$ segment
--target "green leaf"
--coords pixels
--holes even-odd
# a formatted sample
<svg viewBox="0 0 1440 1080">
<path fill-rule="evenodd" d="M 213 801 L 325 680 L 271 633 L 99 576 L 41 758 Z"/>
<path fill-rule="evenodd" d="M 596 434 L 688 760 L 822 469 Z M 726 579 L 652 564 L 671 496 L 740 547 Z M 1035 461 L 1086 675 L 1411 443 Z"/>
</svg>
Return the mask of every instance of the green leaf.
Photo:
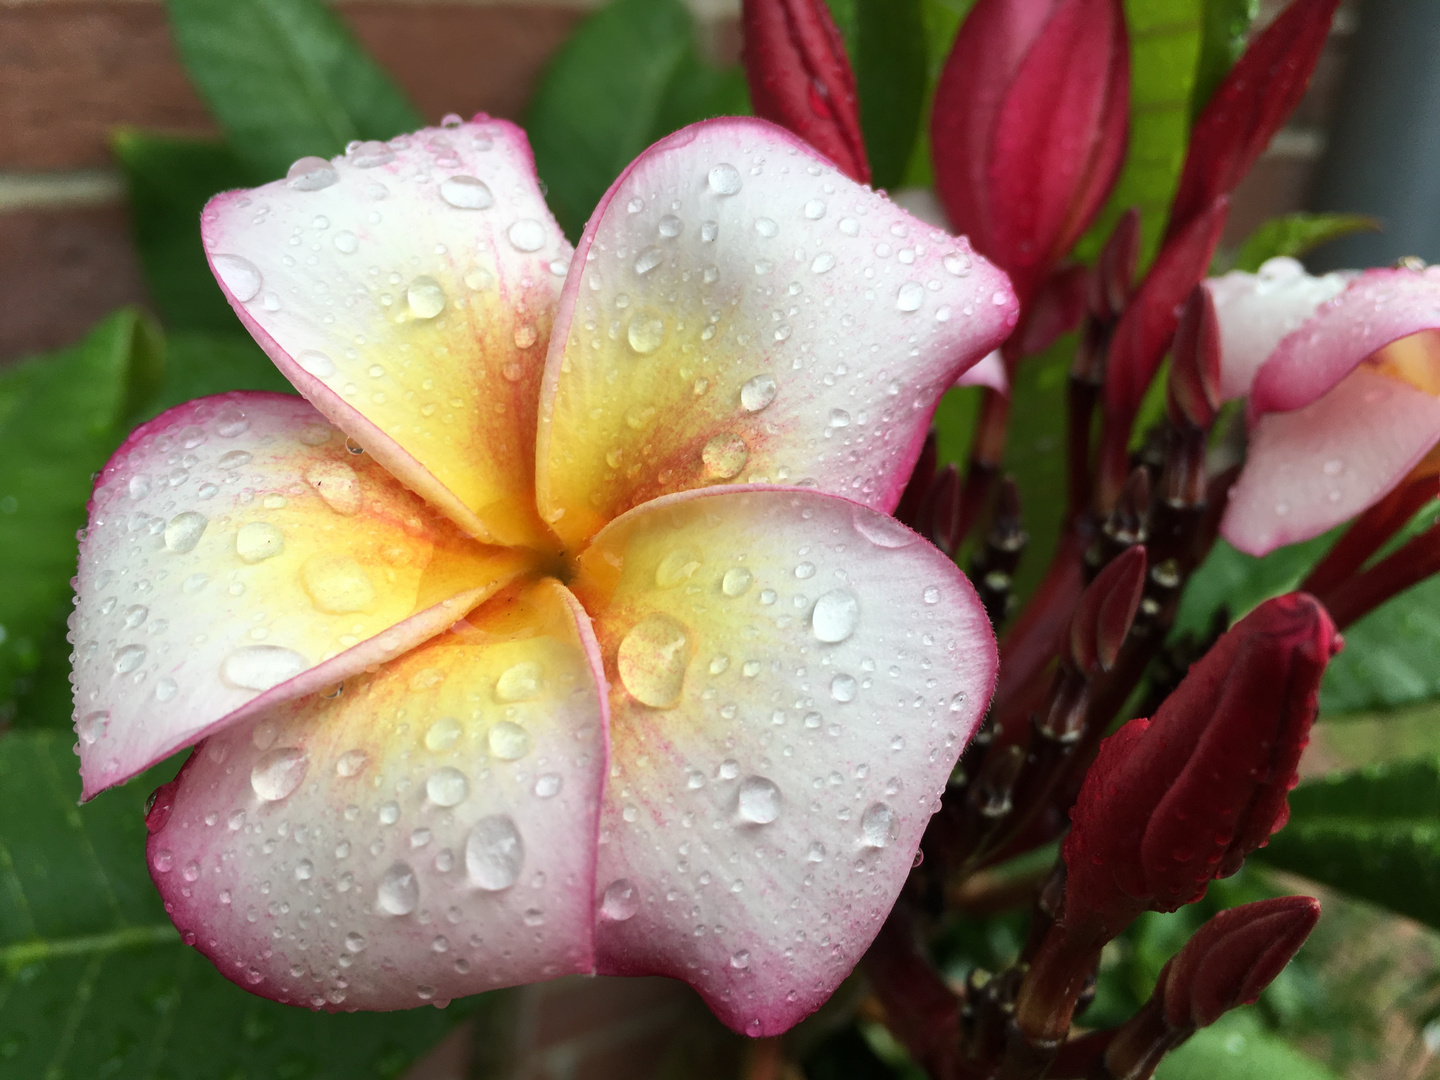
<svg viewBox="0 0 1440 1080">
<path fill-rule="evenodd" d="M 1372 765 L 1351 773 L 1338 773 L 1300 785 L 1290 795 L 1291 820 L 1257 856 L 1269 865 L 1307 877 L 1440 929 L 1440 757 L 1413 761 Z"/>
<path fill-rule="evenodd" d="M 1119 180 L 1097 222 L 1075 248 L 1077 257 L 1085 261 L 1094 260 L 1118 217 L 1132 206 L 1140 208 L 1142 229 L 1142 265 L 1147 263 L 1157 249 L 1183 163 L 1189 135 L 1190 107 L 1202 37 L 1205 0 L 1126 0 L 1125 7 L 1131 45 L 1131 89 L 1129 150 Z"/>
<path fill-rule="evenodd" d="M 740 110 L 746 103 L 738 69 L 722 74 L 702 62 L 696 49 L 693 21 L 680 0 L 616 0 L 583 21 L 554 57 L 532 99 L 526 122 L 540 176 L 548 188 L 548 204 L 571 239 L 577 239 L 595 205 L 621 171 L 652 142 L 673 130 L 707 116 Z"/>
<path fill-rule="evenodd" d="M 167 338 L 165 379 L 146 411 L 147 418 L 191 399 L 234 390 L 256 390 L 295 394 L 295 390 L 260 348 L 247 336 L 176 331 Z"/>
<path fill-rule="evenodd" d="M 1279 256 L 1299 257 L 1322 244 L 1357 232 L 1378 230 L 1382 225 L 1378 219 L 1364 215 L 1339 213 L 1321 214 L 1296 213 L 1270 219 L 1258 227 L 1244 242 L 1235 258 L 1233 269 L 1254 273 L 1268 259 Z"/>
<path fill-rule="evenodd" d="M 199 224 L 201 210 L 210 197 L 221 191 L 249 185 L 253 180 L 238 158 L 221 143 L 149 135 L 127 128 L 115 135 L 111 143 L 126 175 L 134 233 L 151 296 L 166 328 L 225 331 L 238 335 L 246 334 L 213 278 L 201 244 Z"/>
<path fill-rule="evenodd" d="M 1175 632 L 1203 633 L 1210 627 L 1217 612 L 1223 607 L 1227 609 L 1231 624 L 1265 600 L 1293 590 L 1338 537 L 1338 529 L 1311 540 L 1280 548 L 1263 557 L 1255 557 L 1240 552 L 1223 540 L 1217 540 L 1209 555 L 1186 584 L 1175 624 Z"/>
<path fill-rule="evenodd" d="M 1247 33 L 1259 10 L 1259 0 L 1205 0 L 1202 40 L 1197 64 L 1196 83 L 1192 97 L 1191 118 L 1197 117 L 1244 49 Z"/>
<path fill-rule="evenodd" d="M 352 140 L 387 139 L 420 126 L 422 120 L 383 70 L 365 54 L 336 14 L 319 0 L 166 0 L 172 28 L 185 67 L 236 154 L 255 177 L 281 177 L 294 160 L 308 155 L 335 156 Z"/>
<path fill-rule="evenodd" d="M 919 130 L 928 87 L 926 29 L 919 0 L 856 0 L 853 58 L 859 99 L 861 124 L 875 188 L 891 188 L 900 184 L 912 155 Z"/>
<path fill-rule="evenodd" d="M 1346 648 L 1330 662 L 1322 688 L 1321 701 L 1323 711 L 1339 713 L 1393 709 L 1440 697 L 1440 668 L 1435 661 L 1440 652 L 1440 578 L 1431 577 L 1380 607 L 1344 631 Z"/>
<path fill-rule="evenodd" d="M 1340 1080 L 1337 1076 L 1321 1063 L 1263 1028 L 1251 1009 L 1226 1014 L 1212 1026 L 1202 1029 L 1187 1042 L 1164 1058 L 1155 1073 L 1157 1080 L 1215 1080 L 1218 1076 L 1230 1080 Z"/>
<path fill-rule="evenodd" d="M 142 1080 L 356 1080 L 396 1076 L 443 1035 L 466 1007 L 456 1004 L 445 1012 L 429 1008 L 386 1014 L 326 1014 L 278 1004 L 253 996 L 221 977 L 204 957 L 181 944 L 148 877 L 145 860 L 144 800 L 151 787 L 174 774 L 177 759 L 77 809 L 79 786 L 69 733 L 13 733 L 0 737 L 0 1074 L 42 1080 L 89 1080 L 95 1076 Z M 499 1000 L 488 995 L 466 1003 L 489 1011 Z"/>
<path fill-rule="evenodd" d="M 106 318 L 79 345 L 6 371 L 0 381 L 4 415 L 0 422 L 0 629 L 0 718 L 13 719 L 47 643 L 63 645 L 63 627 L 70 608 L 70 580 L 76 568 L 75 532 L 85 524 L 85 508 L 95 474 L 122 439 L 130 419 L 154 393 L 164 362 L 158 331 L 136 311 L 126 309 Z"/>
</svg>

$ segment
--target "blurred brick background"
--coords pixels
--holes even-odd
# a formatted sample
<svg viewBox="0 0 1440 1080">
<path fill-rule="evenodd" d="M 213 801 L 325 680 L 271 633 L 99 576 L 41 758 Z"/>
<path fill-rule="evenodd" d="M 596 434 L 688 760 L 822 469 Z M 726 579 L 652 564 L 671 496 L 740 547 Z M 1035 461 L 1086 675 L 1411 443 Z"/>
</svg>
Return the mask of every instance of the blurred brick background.
<svg viewBox="0 0 1440 1080">
<path fill-rule="evenodd" d="M 123 186 L 108 152 L 107 133 L 120 124 L 174 134 L 208 134 L 214 130 L 176 59 L 160 0 L 0 0 L 0 362 L 75 341 L 93 321 L 118 304 L 144 300 L 144 289 L 129 238 Z M 391 72 L 432 122 L 448 111 L 518 118 L 547 59 L 594 0 L 338 0 L 336 7 L 360 39 Z M 1228 239 L 1234 242 L 1267 216 L 1302 206 L 1319 155 L 1355 17 L 1346 5 L 1310 93 L 1291 126 L 1281 133 L 1235 200 Z M 734 52 L 736 0 L 694 0 L 721 51 Z M 1277 0 L 1265 0 L 1264 15 L 1284 6 Z"/>
</svg>

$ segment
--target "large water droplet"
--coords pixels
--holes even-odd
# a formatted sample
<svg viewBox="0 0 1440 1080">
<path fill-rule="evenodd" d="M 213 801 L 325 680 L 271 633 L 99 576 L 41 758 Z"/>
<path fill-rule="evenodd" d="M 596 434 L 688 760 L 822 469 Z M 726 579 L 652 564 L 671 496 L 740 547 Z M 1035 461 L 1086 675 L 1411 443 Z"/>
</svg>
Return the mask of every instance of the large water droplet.
<svg viewBox="0 0 1440 1080">
<path fill-rule="evenodd" d="M 655 581 L 658 588 L 669 589 L 679 585 L 690 578 L 701 565 L 702 559 L 698 552 L 688 548 L 681 548 L 670 551 L 657 566 L 655 574 Z"/>
<path fill-rule="evenodd" d="M 362 493 L 359 477 L 349 465 L 336 461 L 320 461 L 310 466 L 305 473 L 305 480 L 333 511 L 344 516 L 352 516 L 361 509 Z"/>
<path fill-rule="evenodd" d="M 443 288 L 432 276 L 422 275 L 413 279 L 408 286 L 406 296 L 408 305 L 412 313 L 419 319 L 431 319 L 439 315 L 446 305 L 446 298 Z"/>
<path fill-rule="evenodd" d="M 759 235 L 766 238 L 773 238 L 778 234 L 779 228 L 778 223 L 773 219 L 766 217 L 759 217 L 754 224 L 754 228 Z"/>
<path fill-rule="evenodd" d="M 358 250 L 359 244 L 358 237 L 352 232 L 348 230 L 341 230 L 334 235 L 332 242 L 335 248 L 343 254 L 353 254 Z"/>
<path fill-rule="evenodd" d="M 630 694 L 641 703 L 658 708 L 670 708 L 677 703 L 682 692 L 685 672 L 691 657 L 692 647 L 685 627 L 669 615 L 656 613 L 648 616 L 632 627 L 621 642 L 617 653 L 617 668 L 622 683 Z"/>
<path fill-rule="evenodd" d="M 659 349 L 665 340 L 666 326 L 664 319 L 656 312 L 650 309 L 642 309 L 634 314 L 630 319 L 627 330 L 627 339 L 632 349 L 638 354 L 647 355 Z"/>
<path fill-rule="evenodd" d="M 338 172 L 327 159 L 308 155 L 297 160 L 288 168 L 286 178 L 287 186 L 301 191 L 314 191 L 324 189 L 337 183 L 339 179 Z"/>
<path fill-rule="evenodd" d="M 841 702 L 849 702 L 855 698 L 858 688 L 858 683 L 853 677 L 847 674 L 841 673 L 832 678 L 830 686 L 830 692 L 833 700 Z"/>
<path fill-rule="evenodd" d="M 738 791 L 738 813 L 743 820 L 756 824 L 767 824 L 775 821 L 779 815 L 781 804 L 781 795 L 777 785 L 767 778 L 753 775 L 742 781 Z"/>
<path fill-rule="evenodd" d="M 118 674 L 128 674 L 137 669 L 144 661 L 148 652 L 145 646 L 132 644 L 118 648 L 114 654 L 113 661 L 114 671 Z"/>
<path fill-rule="evenodd" d="M 430 801 L 439 806 L 450 807 L 463 802 L 468 795 L 468 779 L 464 773 L 452 767 L 444 767 L 429 776 L 426 782 L 426 792 Z"/>
<path fill-rule="evenodd" d="M 640 905 L 639 890 L 631 880 L 622 878 L 612 882 L 606 889 L 602 897 L 601 912 L 604 917 L 613 921 L 625 921 L 631 918 L 638 912 Z"/>
<path fill-rule="evenodd" d="M 735 567 L 726 571 L 722 578 L 721 584 L 722 592 L 729 597 L 737 597 L 743 595 L 750 587 L 753 582 L 753 574 L 745 567 Z"/>
<path fill-rule="evenodd" d="M 492 815 L 479 820 L 472 829 L 466 841 L 465 860 L 467 875 L 471 883 L 485 891 L 500 891 L 513 885 L 518 878 L 524 862 L 524 847 L 521 835 L 509 815 Z"/>
<path fill-rule="evenodd" d="M 372 168 L 387 164 L 394 160 L 395 154 L 384 141 L 371 140 L 352 144 L 346 150 L 346 159 L 360 168 Z"/>
<path fill-rule="evenodd" d="M 817 639 L 823 642 L 836 643 L 846 640 L 854 633 L 859 621 L 859 604 L 853 594 L 843 589 L 836 589 L 821 595 L 815 603 L 812 613 L 812 629 Z"/>
<path fill-rule="evenodd" d="M 894 813 L 885 803 L 876 803 L 869 806 L 864 812 L 861 819 L 861 842 L 865 847 L 884 848 L 892 838 L 894 825 Z"/>
<path fill-rule="evenodd" d="M 336 764 L 336 773 L 343 778 L 352 778 L 360 774 L 368 764 L 369 756 L 365 751 L 358 749 L 352 749 L 342 754 Z"/>
<path fill-rule="evenodd" d="M 733 954 L 730 960 L 731 967 L 740 970 L 748 969 L 750 962 L 750 953 L 745 950 L 740 950 Z"/>
<path fill-rule="evenodd" d="M 742 179 L 738 170 L 732 164 L 722 163 L 713 167 L 708 174 L 708 185 L 713 193 L 723 196 L 731 196 L 736 194 L 742 189 Z"/>
<path fill-rule="evenodd" d="M 531 736 L 522 726 L 509 721 L 500 721 L 491 727 L 487 735 L 487 742 L 490 752 L 494 757 L 509 761 L 518 760 L 527 755 L 531 747 Z"/>
<path fill-rule="evenodd" d="M 533 789 L 536 796 L 542 798 L 551 798 L 559 793 L 563 785 L 563 779 L 559 774 L 549 773 L 541 775 L 537 778 Z"/>
<path fill-rule="evenodd" d="M 440 752 L 452 748 L 459 740 L 463 732 L 462 726 L 456 718 L 448 716 L 438 720 L 427 730 L 424 741 L 427 748 L 433 752 Z"/>
<path fill-rule="evenodd" d="M 206 516 L 194 511 L 184 511 L 171 518 L 164 531 L 164 543 L 166 548 L 173 552 L 183 554 L 192 551 L 198 543 L 208 523 Z"/>
<path fill-rule="evenodd" d="M 252 522 L 243 526 L 236 535 L 236 552 L 247 563 L 259 562 L 279 554 L 284 549 L 284 535 L 279 528 L 267 522 Z"/>
<path fill-rule="evenodd" d="M 518 702 L 532 700 L 540 695 L 543 684 L 543 667 L 536 661 L 522 661 L 507 668 L 498 678 L 495 687 L 495 694 L 498 700 L 506 702 Z"/>
<path fill-rule="evenodd" d="M 712 437 L 702 448 L 701 457 L 702 465 L 707 475 L 715 479 L 731 479 L 740 473 L 748 460 L 748 448 L 741 437 L 733 433 L 725 433 Z"/>
<path fill-rule="evenodd" d="M 347 614 L 365 611 L 375 600 L 375 591 L 368 575 L 356 560 L 347 556 L 328 554 L 317 554 L 306 560 L 301 569 L 301 583 L 317 610 L 330 614 Z"/>
<path fill-rule="evenodd" d="M 415 874 L 409 863 L 397 862 L 386 871 L 381 880 L 377 892 L 377 901 L 379 909 L 386 914 L 394 916 L 408 915 L 417 906 L 419 899 L 419 885 Z"/>
<path fill-rule="evenodd" d="M 896 306 L 900 311 L 911 312 L 918 310 L 923 304 L 925 292 L 924 286 L 917 282 L 907 281 L 901 285 L 898 291 Z"/>
<path fill-rule="evenodd" d="M 476 210 L 486 209 L 493 205 L 494 197 L 489 187 L 480 179 L 466 175 L 456 175 L 448 178 L 441 183 L 440 192 L 442 199 L 451 206 L 459 209 Z"/>
<path fill-rule="evenodd" d="M 227 290 L 239 301 L 243 303 L 253 299 L 260 292 L 263 280 L 260 271 L 252 262 L 240 256 L 224 254 L 212 256 L 212 266 Z"/>
<path fill-rule="evenodd" d="M 303 749 L 292 747 L 280 747 L 268 751 L 255 762 L 251 772 L 251 787 L 261 800 L 272 802 L 283 800 L 296 790 L 303 780 L 308 768 L 308 756 Z"/>
<path fill-rule="evenodd" d="M 100 710 L 91 712 L 76 722 L 76 728 L 77 733 L 84 745 L 93 745 L 105 735 L 110 717 L 109 710 Z"/>
<path fill-rule="evenodd" d="M 741 387 L 740 398 L 742 407 L 748 412 L 757 412 L 764 409 L 774 401 L 778 388 L 776 379 L 768 374 L 761 374 L 750 379 Z"/>
<path fill-rule="evenodd" d="M 663 262 L 664 254 L 658 247 L 651 246 L 644 249 L 636 256 L 634 263 L 635 274 L 644 276 Z"/>
<path fill-rule="evenodd" d="M 263 691 L 270 689 L 300 674 L 311 666 L 306 658 L 294 650 L 274 645 L 254 645 L 239 647 L 226 657 L 221 666 L 221 676 L 226 683 L 237 688 Z"/>
<path fill-rule="evenodd" d="M 544 226 L 538 221 L 531 219 L 521 219 L 512 224 L 507 233 L 510 243 L 519 251 L 528 253 L 540 250 L 546 243 L 547 235 Z"/>
</svg>

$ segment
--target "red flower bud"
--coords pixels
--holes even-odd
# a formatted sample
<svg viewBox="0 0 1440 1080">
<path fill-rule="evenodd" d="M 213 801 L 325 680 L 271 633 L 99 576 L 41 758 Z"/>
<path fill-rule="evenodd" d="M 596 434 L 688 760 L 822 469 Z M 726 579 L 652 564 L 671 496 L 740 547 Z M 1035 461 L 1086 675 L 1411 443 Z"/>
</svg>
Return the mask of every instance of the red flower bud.
<svg viewBox="0 0 1440 1080">
<path fill-rule="evenodd" d="M 1172 347 L 1172 361 L 1167 388 L 1167 410 L 1172 423 L 1206 431 L 1213 425 L 1220 403 L 1220 366 L 1221 352 L 1219 326 L 1213 299 L 1208 289 L 1197 284 L 1186 303 Z"/>
<path fill-rule="evenodd" d="M 1139 211 L 1132 206 L 1118 219 L 1097 260 L 1092 274 L 1089 304 L 1092 315 L 1103 323 L 1112 323 L 1120 317 L 1128 305 L 1134 286 L 1141 236 Z"/>
<path fill-rule="evenodd" d="M 1323 669 L 1340 644 L 1333 622 L 1320 604 L 1307 594 L 1291 594 L 1267 601 L 1219 639 L 1150 720 L 1132 720 L 1104 742 L 1071 811 L 1073 827 L 1062 848 L 1068 876 L 1064 924 L 1071 937 L 1108 940 L 1144 910 L 1172 911 L 1201 897 L 1211 879 L 1232 874 L 1288 817 L 1286 797 L 1317 709 L 1318 686 Z"/>
<path fill-rule="evenodd" d="M 1128 134 L 1129 51 L 1121 0 L 980 0 L 962 26 L 937 86 L 932 119 L 932 143 L 937 192 L 955 229 L 969 236 L 976 249 L 1008 272 L 1023 303 L 1090 224 L 1114 183 L 1123 160 Z"/>
<path fill-rule="evenodd" d="M 1230 1009 L 1255 1002 L 1263 989 L 1278 975 L 1302 945 L 1320 917 L 1320 903 L 1311 897 L 1289 896 L 1251 903 L 1223 911 L 1206 922 L 1167 964 L 1157 983 L 1156 996 L 1163 1004 L 1165 1023 L 1176 1029 L 1207 1027 Z"/>
<path fill-rule="evenodd" d="M 1195 124 L 1168 226 L 1167 241 L 1182 232 L 1220 196 L 1232 192 L 1301 100 L 1322 50 L 1339 0 L 1296 0 L 1254 39 L 1213 95 Z"/>
<path fill-rule="evenodd" d="M 856 182 L 869 183 L 871 175 L 860 127 L 856 85 L 842 39 L 823 0 L 743 0 L 744 60 L 754 114 L 789 129 L 831 160 Z"/>
<path fill-rule="evenodd" d="M 1070 660 L 1081 673 L 1091 677 L 1110 670 L 1129 631 L 1139 605 L 1145 581 L 1147 560 L 1144 545 L 1136 545 L 1123 552 L 1107 565 L 1083 593 L 1072 617 L 1070 633 Z"/>
<path fill-rule="evenodd" d="M 1132 414 L 1137 409 L 1161 361 L 1172 342 L 1178 326 L 1181 306 L 1192 290 L 1204 278 L 1221 235 L 1228 210 L 1228 198 L 1221 196 L 1164 246 L 1118 324 L 1112 341 L 1106 385 L 1106 406 L 1121 414 Z"/>
</svg>

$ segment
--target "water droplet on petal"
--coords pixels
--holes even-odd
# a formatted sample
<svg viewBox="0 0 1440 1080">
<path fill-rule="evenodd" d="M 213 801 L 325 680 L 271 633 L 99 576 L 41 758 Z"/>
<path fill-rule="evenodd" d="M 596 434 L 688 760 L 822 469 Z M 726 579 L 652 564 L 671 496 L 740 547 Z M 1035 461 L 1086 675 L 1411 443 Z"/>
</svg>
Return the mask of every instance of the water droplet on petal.
<svg viewBox="0 0 1440 1080">
<path fill-rule="evenodd" d="M 865 847 L 884 848 L 892 838 L 894 826 L 894 813 L 885 803 L 875 803 L 868 807 L 862 815 L 861 824 L 861 842 Z"/>
<path fill-rule="evenodd" d="M 349 161 L 360 168 L 372 168 L 387 164 L 394 160 L 395 154 L 384 141 L 371 140 L 352 144 L 347 148 L 346 156 Z"/>
<path fill-rule="evenodd" d="M 236 438 L 249 430 L 250 423 L 243 410 L 235 406 L 227 406 L 218 413 L 215 419 L 215 430 L 218 435 L 225 438 Z"/>
<path fill-rule="evenodd" d="M 750 953 L 745 950 L 740 950 L 733 954 L 730 961 L 732 967 L 738 970 L 743 970 L 748 968 L 750 963 Z"/>
<path fill-rule="evenodd" d="M 206 516 L 194 511 L 184 511 L 172 517 L 165 527 L 164 536 L 164 544 L 169 551 L 182 554 L 192 551 L 198 543 L 208 523 Z"/>
<path fill-rule="evenodd" d="M 750 776 L 741 782 L 738 793 L 738 813 L 743 820 L 756 824 L 767 824 L 775 821 L 779 815 L 781 803 L 781 796 L 778 787 L 770 779 L 760 776 Z"/>
<path fill-rule="evenodd" d="M 805 204 L 804 211 L 805 217 L 810 220 L 819 220 L 824 217 L 827 207 L 824 201 L 817 199 L 812 199 Z"/>
<path fill-rule="evenodd" d="M 687 547 L 670 551 L 658 564 L 655 574 L 655 581 L 658 588 L 669 589 L 679 585 L 690 578 L 702 563 L 700 554 Z"/>
<path fill-rule="evenodd" d="M 478 820 L 467 838 L 465 854 L 466 873 L 471 883 L 485 891 L 500 891 L 513 885 L 518 878 L 524 862 L 524 847 L 522 839 L 512 819 L 507 815 L 493 815 Z"/>
<path fill-rule="evenodd" d="M 743 595 L 750 587 L 753 582 L 753 574 L 745 567 L 735 567 L 726 571 L 722 578 L 721 585 L 722 592 L 729 597 L 737 597 Z"/>
<path fill-rule="evenodd" d="M 833 269 L 836 264 L 836 260 L 833 254 L 826 252 L 822 252 L 815 257 L 811 264 L 812 273 L 823 274 Z"/>
<path fill-rule="evenodd" d="M 307 772 L 309 759 L 304 750 L 293 747 L 282 747 L 269 750 L 256 760 L 251 772 L 251 787 L 261 800 L 272 802 L 283 800 L 298 788 Z"/>
<path fill-rule="evenodd" d="M 896 306 L 900 311 L 911 312 L 918 310 L 923 304 L 925 293 L 924 286 L 917 282 L 907 281 L 901 285 L 898 292 Z"/>
<path fill-rule="evenodd" d="M 742 187 L 742 179 L 740 173 L 732 164 L 722 163 L 713 167 L 708 174 L 708 185 L 713 193 L 723 196 L 732 196 L 738 193 Z"/>
<path fill-rule="evenodd" d="M 223 470 L 233 470 L 249 464 L 252 460 L 252 456 L 249 452 L 242 450 L 234 450 L 223 454 L 217 461 L 217 466 Z"/>
<path fill-rule="evenodd" d="M 110 717 L 109 711 L 105 710 L 91 712 L 76 722 L 76 731 L 84 745 L 93 745 L 105 735 Z"/>
<path fill-rule="evenodd" d="M 500 721 L 491 727 L 487 735 L 487 741 L 490 752 L 494 757 L 508 761 L 519 760 L 528 754 L 531 748 L 531 739 L 529 733 L 521 726 L 509 721 Z"/>
<path fill-rule="evenodd" d="M 855 698 L 858 688 L 858 683 L 851 675 L 841 673 L 832 678 L 830 686 L 830 691 L 832 699 L 839 702 L 849 702 Z"/>
<path fill-rule="evenodd" d="M 241 646 L 227 656 L 221 666 L 221 678 L 230 686 L 261 691 L 270 689 L 300 674 L 310 667 L 308 660 L 297 651 L 274 645 Z"/>
<path fill-rule="evenodd" d="M 300 574 L 303 587 L 317 610 L 330 614 L 349 614 L 364 611 L 373 603 L 376 593 L 370 578 L 356 560 L 347 556 L 328 554 L 316 554 L 305 561 Z"/>
<path fill-rule="evenodd" d="M 760 217 L 755 221 L 754 226 L 757 233 L 763 237 L 768 238 L 773 238 L 778 234 L 779 228 L 778 223 L 772 219 L 767 217 Z"/>
<path fill-rule="evenodd" d="M 466 175 L 455 175 L 441 182 L 440 191 L 442 199 L 451 206 L 459 209 L 476 210 L 486 209 L 493 205 L 494 197 L 489 187 L 480 179 Z"/>
<path fill-rule="evenodd" d="M 702 448 L 701 457 L 702 465 L 707 475 L 715 479 L 731 479 L 740 473 L 748 460 L 748 448 L 742 438 L 732 432 L 713 436 Z"/>
<path fill-rule="evenodd" d="M 638 912 L 640 905 L 639 891 L 632 881 L 622 878 L 611 883 L 606 889 L 602 897 L 601 912 L 605 918 L 618 922 L 630 919 Z"/>
<path fill-rule="evenodd" d="M 666 333 L 666 325 L 664 319 L 657 313 L 649 309 L 643 309 L 635 313 L 630 319 L 627 330 L 627 339 L 632 349 L 640 355 L 648 355 L 659 349 L 664 342 Z"/>
<path fill-rule="evenodd" d="M 439 806 L 450 807 L 463 802 L 468 795 L 468 779 L 464 773 L 452 767 L 444 767 L 429 776 L 426 782 L 426 792 L 429 800 Z"/>
<path fill-rule="evenodd" d="M 345 463 L 336 461 L 320 461 L 310 466 L 305 473 L 305 480 L 320 496 L 333 511 L 343 516 L 352 516 L 360 510 L 362 502 L 362 492 L 359 478 L 353 469 Z"/>
<path fill-rule="evenodd" d="M 427 275 L 421 275 L 412 280 L 407 288 L 406 299 L 411 312 L 419 319 L 430 319 L 438 316 L 445 307 L 446 301 L 444 290 L 437 280 Z"/>
<path fill-rule="evenodd" d="M 335 372 L 335 366 L 333 361 L 326 353 L 316 350 L 304 350 L 296 358 L 297 362 L 302 369 L 308 373 L 322 379 L 331 377 Z"/>
<path fill-rule="evenodd" d="M 823 843 L 816 841 L 810 844 L 807 853 L 807 861 L 812 862 L 820 862 L 824 860 L 826 854 L 826 850 Z"/>
<path fill-rule="evenodd" d="M 764 409 L 774 401 L 778 391 L 777 381 L 770 374 L 762 374 L 749 379 L 741 388 L 740 397 L 742 408 L 750 412 L 757 412 Z"/>
<path fill-rule="evenodd" d="M 836 589 L 821 595 L 815 603 L 812 613 L 812 628 L 817 639 L 823 642 L 836 643 L 846 640 L 854 633 L 859 621 L 859 605 L 857 599 L 848 590 Z"/>
<path fill-rule="evenodd" d="M 923 601 L 928 605 L 932 605 L 938 603 L 941 596 L 940 591 L 936 586 L 931 586 L 924 589 L 923 596 Z"/>
<path fill-rule="evenodd" d="M 691 655 L 691 644 L 685 627 L 672 617 L 657 613 L 648 616 L 632 627 L 621 642 L 617 654 L 617 667 L 621 682 L 632 697 L 644 704 L 658 708 L 671 708 L 678 702 L 683 688 L 684 677 Z"/>
<path fill-rule="evenodd" d="M 381 880 L 377 892 L 378 908 L 387 915 L 400 916 L 409 914 L 417 906 L 419 899 L 419 885 L 415 874 L 409 863 L 397 862 L 386 871 Z"/>
<path fill-rule="evenodd" d="M 539 696 L 543 683 L 543 667 L 536 661 L 523 661 L 507 668 L 498 678 L 495 687 L 495 695 L 502 702 L 517 702 L 531 700 Z"/>
<path fill-rule="evenodd" d="M 302 191 L 314 191 L 326 188 L 338 182 L 339 178 L 338 172 L 328 160 L 319 157 L 307 156 L 297 160 L 288 168 L 286 178 L 287 186 Z"/>
<path fill-rule="evenodd" d="M 644 276 L 663 262 L 664 254 L 658 247 L 651 246 L 644 249 L 636 256 L 634 263 L 635 274 Z"/>
<path fill-rule="evenodd" d="M 360 774 L 368 764 L 369 756 L 365 751 L 358 749 L 352 749 L 342 754 L 336 764 L 336 773 L 343 778 L 352 778 Z"/>
<path fill-rule="evenodd" d="M 243 303 L 253 299 L 261 291 L 262 279 L 260 271 L 252 262 L 240 256 L 221 254 L 212 257 L 213 268 L 226 288 L 236 300 Z"/>
<path fill-rule="evenodd" d="M 359 242 L 357 236 L 349 230 L 341 230 L 334 235 L 332 242 L 335 248 L 343 254 L 353 254 L 358 250 Z"/>
<path fill-rule="evenodd" d="M 127 645 L 116 650 L 113 661 L 114 671 L 118 674 L 127 674 L 137 669 L 145 660 L 147 653 L 146 647 L 139 645 Z"/>
<path fill-rule="evenodd" d="M 507 233 L 511 245 L 520 252 L 535 252 L 545 246 L 547 235 L 544 226 L 538 221 L 531 219 L 521 219 L 512 224 Z"/>
<path fill-rule="evenodd" d="M 562 778 L 559 774 L 550 773 L 541 775 L 537 778 L 533 789 L 536 796 L 542 798 L 551 798 L 559 793 L 563 784 Z"/>
<path fill-rule="evenodd" d="M 241 527 L 236 536 L 236 552 L 246 563 L 256 563 L 280 554 L 284 547 L 284 535 L 279 528 L 267 522 L 251 522 Z"/>
</svg>

